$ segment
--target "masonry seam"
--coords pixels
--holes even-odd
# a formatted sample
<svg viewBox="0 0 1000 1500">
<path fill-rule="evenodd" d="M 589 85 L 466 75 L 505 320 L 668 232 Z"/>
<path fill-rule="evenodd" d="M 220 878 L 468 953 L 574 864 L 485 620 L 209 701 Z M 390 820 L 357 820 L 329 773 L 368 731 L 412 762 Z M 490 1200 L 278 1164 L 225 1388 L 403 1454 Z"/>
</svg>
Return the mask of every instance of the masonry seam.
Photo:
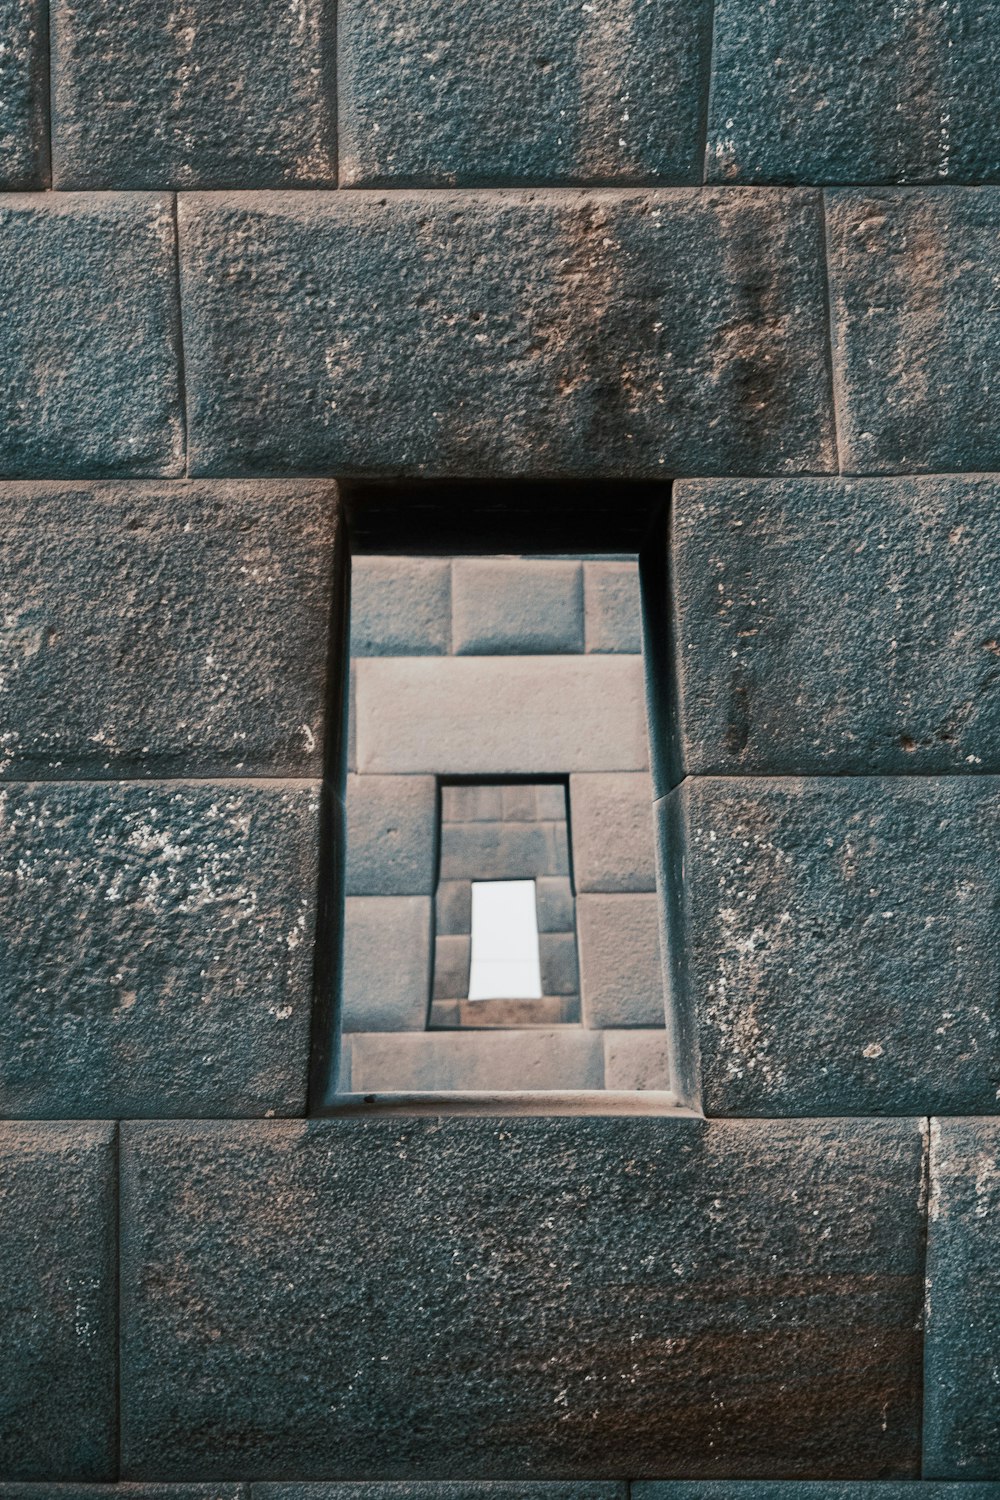
<svg viewBox="0 0 1000 1500">
<path fill-rule="evenodd" d="M 921 1201 L 923 1206 L 919 1252 L 921 1268 L 921 1306 L 920 1323 L 921 1355 L 917 1383 L 917 1451 L 919 1462 L 919 1474 L 921 1479 L 927 1479 L 924 1446 L 924 1432 L 927 1374 L 926 1370 L 928 1342 L 926 1324 L 928 1300 L 928 1267 L 930 1204 L 932 1187 L 931 1174 L 931 1160 L 933 1144 L 933 1118 L 929 1115 L 923 1119 L 924 1139 L 922 1163 Z"/>
<path fill-rule="evenodd" d="M 183 313 L 183 298 L 181 268 L 181 241 L 179 227 L 178 192 L 171 194 L 172 208 L 174 263 L 174 293 L 176 301 L 175 328 L 175 340 L 177 352 L 177 374 L 184 463 L 184 478 L 190 477 L 190 463 L 189 440 L 190 424 L 188 408 Z"/>
<path fill-rule="evenodd" d="M 53 83 L 52 48 L 52 4 L 48 0 L 40 9 L 41 23 L 44 27 L 44 38 L 40 40 L 40 53 L 41 57 L 39 87 L 45 102 L 45 118 L 43 144 L 46 157 L 42 170 L 43 184 L 52 190 L 54 186 L 53 141 L 53 119 L 55 105 Z"/>
<path fill-rule="evenodd" d="M 703 105 L 696 139 L 700 140 L 701 170 L 700 180 L 702 185 L 707 185 L 709 135 L 713 97 L 713 86 L 716 68 L 715 63 L 718 0 L 713 0 L 710 13 L 704 58 L 702 64 L 704 72 L 701 94 Z"/>
<path fill-rule="evenodd" d="M 836 363 L 836 339 L 830 271 L 829 224 L 825 189 L 820 189 L 820 216 L 821 222 L 820 257 L 827 339 L 826 343 L 829 392 L 833 422 L 833 435 L 836 470 L 838 475 L 843 473 L 841 421 L 837 390 Z"/>
</svg>

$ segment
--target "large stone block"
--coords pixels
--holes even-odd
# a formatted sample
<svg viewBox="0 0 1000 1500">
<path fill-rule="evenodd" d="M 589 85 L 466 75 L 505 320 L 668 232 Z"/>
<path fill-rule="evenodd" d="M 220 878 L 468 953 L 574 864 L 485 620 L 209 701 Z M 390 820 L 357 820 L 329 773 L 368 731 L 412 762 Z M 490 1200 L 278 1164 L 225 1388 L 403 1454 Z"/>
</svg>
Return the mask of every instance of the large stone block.
<svg viewBox="0 0 1000 1500">
<path fill-rule="evenodd" d="M 218 1482 L 211 1484 L 165 1484 L 153 1482 L 125 1482 L 111 1484 L 74 1482 L 57 1485 L 25 1482 L 0 1483 L 0 1500 L 250 1500 L 251 1491 L 247 1485 Z"/>
<path fill-rule="evenodd" d="M 117 1471 L 116 1153 L 114 1125 L 99 1123 L 31 1124 L 7 1121 L 0 1123 L 0 1308 L 5 1348 L 0 1381 L 0 1475 L 6 1479 L 96 1480 L 113 1478 Z"/>
<path fill-rule="evenodd" d="M 987 470 L 1000 468 L 1000 306 L 992 294 L 1000 269 L 1000 188 L 844 191 L 828 195 L 833 341 L 841 455 L 845 471 L 868 473 L 938 470 Z"/>
<path fill-rule="evenodd" d="M 1000 482 L 990 477 L 683 483 L 676 487 L 672 538 L 679 764 L 685 773 L 894 773 L 1000 769 L 1000 650 L 994 601 L 1000 582 Z"/>
<path fill-rule="evenodd" d="M 348 775 L 346 806 L 347 818 L 346 887 L 348 896 L 389 896 L 432 895 L 435 889 L 437 854 L 437 788 L 433 776 L 405 776 Z"/>
<path fill-rule="evenodd" d="M 334 10 L 316 0 L 290 6 L 263 1 L 233 8 L 214 0 L 109 0 L 56 0 L 51 15 L 54 112 L 53 168 L 57 188 L 262 188 L 336 186 Z"/>
<path fill-rule="evenodd" d="M 637 562 L 590 562 L 584 563 L 585 630 L 587 652 L 641 654 L 643 649 L 640 582 Z"/>
<path fill-rule="evenodd" d="M 500 1092 L 600 1090 L 604 1084 L 604 1056 L 600 1035 L 568 1026 L 549 1030 L 538 1027 L 521 1030 L 464 1030 L 357 1034 L 349 1036 L 352 1074 L 350 1086 L 352 1093 Z M 468 1015 L 477 1002 L 469 1002 Z"/>
<path fill-rule="evenodd" d="M 660 477 L 664 474 L 819 472 L 834 467 L 819 195 L 799 190 L 565 193 L 539 192 L 187 195 L 180 203 L 192 473 L 311 472 L 517 476 Z"/>
<path fill-rule="evenodd" d="M 752 1480 L 738 1481 L 641 1481 L 629 1487 L 632 1500 L 997 1500 L 998 1491 L 996 1485 L 968 1483 L 961 1485 L 930 1481 L 846 1480 L 818 1484 L 812 1481 Z"/>
<path fill-rule="evenodd" d="M 556 657 L 367 660 L 356 663 L 358 764 L 360 772 L 464 774 L 468 775 L 557 773 L 579 770 L 641 770 L 649 765 L 641 658 L 620 656 Z"/>
<path fill-rule="evenodd" d="M 4 38 L 0 56 L 0 185 L 5 190 L 41 189 L 48 166 L 48 86 L 46 62 L 46 8 L 41 0 L 2 0 L 0 7 L 0 34 Z"/>
<path fill-rule="evenodd" d="M 651 1091 L 670 1091 L 670 1070 L 667 1037 L 663 1027 L 656 1029 L 603 1030 L 601 1034 L 604 1050 L 604 1066 L 605 1086 L 606 1090 Z"/>
<path fill-rule="evenodd" d="M 569 855 L 565 823 L 502 822 L 495 824 L 477 822 L 468 824 L 446 823 L 442 828 L 440 873 L 444 880 L 500 880 L 569 875 Z"/>
<path fill-rule="evenodd" d="M 431 989 L 432 900 L 430 896 L 348 896 L 345 903 L 341 1022 L 345 1031 L 383 1031 L 422 1030 L 426 1023 Z"/>
<path fill-rule="evenodd" d="M 318 791 L 313 783 L 155 782 L 10 784 L 0 789 L 0 1112 L 27 1117 L 297 1113 L 305 1104 L 312 987 L 318 844 Z"/>
<path fill-rule="evenodd" d="M 0 197 L 0 276 L 6 289 L 6 314 L 0 348 L 0 473 L 18 476 L 176 475 L 183 472 L 184 428 L 178 381 L 179 325 L 176 284 L 174 220 L 170 198 L 160 195 L 23 195 Z"/>
<path fill-rule="evenodd" d="M 360 1476 L 658 1475 L 912 1476 L 919 1471 L 920 1317 L 923 1287 L 922 1136 L 916 1120 L 705 1122 L 690 1118 L 438 1118 L 124 1125 L 122 1309 L 123 1468 L 129 1475 Z M 599 1385 L 615 1399 L 595 1399 L 595 1350 L 600 1350 Z"/>
<path fill-rule="evenodd" d="M 579 945 L 581 995 L 584 1024 L 592 1028 L 655 1027 L 664 1024 L 665 1007 L 664 982 L 660 953 L 658 900 L 655 894 L 581 894 L 576 902 Z"/>
<path fill-rule="evenodd" d="M 656 887 L 651 777 L 643 773 L 573 774 L 570 784 L 574 874 L 577 891 L 608 892 L 653 891 Z"/>
<path fill-rule="evenodd" d="M 377 1480 L 364 1482 L 296 1484 L 266 1483 L 254 1486 L 257 1500 L 628 1500 L 628 1487 L 625 1482 L 580 1480 L 567 1482 L 530 1480 L 512 1481 L 467 1480 L 457 1481 L 438 1481 Z"/>
<path fill-rule="evenodd" d="M 704 1106 L 709 1114 L 861 1114 L 998 1110 L 1000 1019 L 988 998 L 1000 984 L 997 847 L 1000 836 L 1000 783 L 993 777 L 690 779 L 660 804 L 666 862 L 684 863 L 683 916 L 669 939 L 678 975 L 678 1004 L 698 1019 Z"/>
<path fill-rule="evenodd" d="M 337 528 L 335 492 L 317 483 L 183 483 L 71 484 L 10 483 L 0 486 L 0 670 L 4 683 L 4 725 L 0 737 L 0 776 L 19 778 L 107 775 L 319 774 L 324 750 L 324 701 Z"/>
<path fill-rule="evenodd" d="M 351 657 L 440 655 L 449 653 L 451 633 L 451 565 L 447 560 L 426 558 L 363 556 L 353 559 L 351 574 Z"/>
<path fill-rule="evenodd" d="M 563 560 L 459 558 L 453 562 L 453 637 L 455 654 L 466 655 L 580 653 L 584 644 L 584 620 L 581 564 Z"/>
</svg>

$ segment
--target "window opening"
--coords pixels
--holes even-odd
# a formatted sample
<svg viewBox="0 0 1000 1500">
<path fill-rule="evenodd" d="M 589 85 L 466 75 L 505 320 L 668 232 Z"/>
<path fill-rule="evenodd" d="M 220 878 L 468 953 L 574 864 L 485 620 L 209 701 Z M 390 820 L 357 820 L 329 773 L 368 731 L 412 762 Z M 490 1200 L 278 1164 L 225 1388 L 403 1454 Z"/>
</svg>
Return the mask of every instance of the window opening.
<svg viewBox="0 0 1000 1500">
<path fill-rule="evenodd" d="M 542 999 L 542 991 L 535 880 L 473 881 L 471 888 L 471 951 L 468 999 L 472 1001 Z"/>
</svg>

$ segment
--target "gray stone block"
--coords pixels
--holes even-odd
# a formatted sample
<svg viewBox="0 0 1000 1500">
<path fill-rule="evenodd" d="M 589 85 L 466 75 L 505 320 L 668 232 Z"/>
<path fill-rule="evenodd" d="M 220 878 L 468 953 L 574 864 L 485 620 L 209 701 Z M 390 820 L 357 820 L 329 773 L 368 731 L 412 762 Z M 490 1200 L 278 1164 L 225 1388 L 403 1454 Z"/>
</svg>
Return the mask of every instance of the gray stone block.
<svg viewBox="0 0 1000 1500">
<path fill-rule="evenodd" d="M 633 1500 L 820 1500 L 820 1486 L 814 1481 L 750 1480 L 696 1481 L 638 1481 L 629 1486 Z M 822 1500 L 996 1500 L 997 1492 L 994 1485 L 969 1483 L 961 1486 L 930 1481 L 897 1481 L 881 1479 L 824 1481 L 822 1485 Z"/>
<path fill-rule="evenodd" d="M 0 56 L 0 186 L 6 190 L 26 190 L 43 188 L 48 167 L 48 85 L 46 61 L 46 8 L 41 0 L 4 0 L 0 7 L 0 33 L 4 39 Z"/>
<path fill-rule="evenodd" d="M 665 1008 L 664 983 L 660 958 L 658 901 L 656 895 L 630 894 L 581 894 L 577 900 L 577 911 L 582 1011 L 585 1025 L 594 1028 L 656 1027 L 664 1023 Z"/>
<path fill-rule="evenodd" d="M 1000 654 L 994 598 L 1000 579 L 1000 483 L 994 478 L 932 478 L 755 482 L 683 483 L 675 491 L 672 556 L 678 693 L 678 767 L 684 773 L 894 773 L 1000 769 Z"/>
<path fill-rule="evenodd" d="M 191 472 L 230 475 L 285 472 L 637 478 L 679 474 L 823 472 L 834 468 L 819 195 L 799 190 L 558 193 L 541 192 L 186 195 L 180 201 Z"/>
<path fill-rule="evenodd" d="M 404 557 L 361 556 L 353 559 L 351 579 L 351 653 L 352 657 L 442 655 L 450 651 L 451 623 L 451 565 L 447 560 Z"/>
<path fill-rule="evenodd" d="M 110 1484 L 72 1482 L 55 1485 L 42 1483 L 0 1483 L 0 1500 L 250 1500 L 250 1489 L 247 1485 L 218 1482 L 211 1484 L 165 1484 L 153 1482 L 126 1482 Z"/>
<path fill-rule="evenodd" d="M 704 1105 L 709 1114 L 902 1114 L 917 1102 L 930 1113 L 996 1112 L 1000 1018 L 986 999 L 1000 984 L 995 848 L 1000 834 L 1000 782 L 991 777 L 802 778 L 691 778 L 660 804 L 666 863 L 684 862 L 684 906 L 671 943 L 678 976 L 678 1005 L 698 1021 Z"/>
<path fill-rule="evenodd" d="M 579 994 L 580 985 L 575 932 L 562 933 L 542 933 L 539 937 L 539 954 L 543 995 L 548 996 L 575 996 Z"/>
<path fill-rule="evenodd" d="M 628 1500 L 628 1487 L 625 1482 L 576 1480 L 563 1482 L 533 1480 L 511 1481 L 479 1480 L 441 1481 L 380 1480 L 364 1482 L 297 1484 L 262 1484 L 255 1486 L 257 1500 Z M 970 1500 L 985 1500 L 976 1495 Z"/>
<path fill-rule="evenodd" d="M 4 1329 L 5 1351 L 0 1380 L 0 1472 L 7 1479 L 96 1480 L 113 1478 L 117 1471 L 116 1154 L 114 1125 L 90 1122 L 39 1124 L 0 1122 L 0 1316 Z"/>
<path fill-rule="evenodd" d="M 5 700 L 0 776 L 18 778 L 243 774 L 320 774 L 324 747 L 324 698 L 338 528 L 334 488 L 318 483 L 181 483 L 9 483 L 0 485 L 0 664 Z"/>
<path fill-rule="evenodd" d="M 574 774 L 570 783 L 574 875 L 577 890 L 593 892 L 650 892 L 656 889 L 651 778 L 643 773 L 609 773 L 605 774 Z"/>
<path fill-rule="evenodd" d="M 469 824 L 448 823 L 442 827 L 440 873 L 443 880 L 492 880 L 527 879 L 542 875 L 569 876 L 568 848 L 565 824 L 516 822 L 489 823 L 478 822 Z"/>
<path fill-rule="evenodd" d="M 441 0 L 414 9 L 401 0 L 374 8 L 357 0 L 348 0 L 340 7 L 342 176 L 348 186 L 448 186 L 524 182 L 700 182 L 699 127 L 711 22 L 707 0 L 646 5 L 639 0 L 614 0 L 595 13 L 521 0 L 498 12 L 485 4 L 457 9 Z"/>
<path fill-rule="evenodd" d="M 603 1031 L 605 1088 L 609 1090 L 648 1091 L 670 1091 L 670 1073 L 667 1038 L 664 1029 Z"/>
<path fill-rule="evenodd" d="M 442 881 L 438 884 L 435 899 L 435 930 L 440 935 L 468 935 L 471 931 L 471 880 Z"/>
<path fill-rule="evenodd" d="M 575 928 L 575 906 L 572 885 L 569 877 L 552 877 L 544 876 L 536 879 L 536 914 L 540 933 L 574 932 Z"/>
<path fill-rule="evenodd" d="M 562 560 L 523 559 L 457 558 L 453 564 L 453 638 L 455 654 L 466 655 L 581 653 L 583 649 L 583 600 L 581 564 Z"/>
<path fill-rule="evenodd" d="M 178 475 L 184 467 L 184 426 L 178 379 L 179 324 L 172 203 L 166 195 L 15 195 L 0 198 L 0 278 L 7 290 L 5 328 L 0 344 L 0 474 L 29 477 L 73 477 Z"/>
<path fill-rule="evenodd" d="M 560 773 L 577 770 L 642 770 L 649 764 L 641 658 L 620 656 L 588 657 L 470 658 L 370 660 L 357 662 L 357 724 L 359 769 L 371 773 L 505 774 Z"/>
<path fill-rule="evenodd" d="M 638 564 L 629 562 L 586 562 L 584 566 L 585 630 L 587 652 L 641 654 L 643 650 L 640 585 Z"/>
<path fill-rule="evenodd" d="M 345 904 L 344 953 L 341 1020 L 344 1031 L 380 1031 L 423 1030 L 430 1000 L 432 905 L 430 897 L 418 896 L 375 897 L 347 897 Z"/>
<path fill-rule="evenodd" d="M 830 279 L 841 458 L 845 472 L 877 473 L 936 470 L 987 470 L 1000 468 L 1000 306 L 992 295 L 1000 269 L 1000 190 L 940 188 L 931 191 L 845 190 L 829 194 Z"/>
<path fill-rule="evenodd" d="M 54 112 L 53 165 L 57 188 L 261 188 L 337 186 L 334 98 L 334 12 L 315 0 L 290 7 L 265 2 L 230 8 L 216 0 L 192 0 L 181 9 L 174 0 L 56 0 L 52 13 Z"/>
<path fill-rule="evenodd" d="M 469 1029 L 443 1031 L 355 1034 L 351 1037 L 353 1093 L 496 1092 L 601 1090 L 604 1081 L 602 1044 L 598 1034 L 570 1026 L 551 1030 Z"/>
<path fill-rule="evenodd" d="M 25 1117 L 298 1113 L 304 1109 L 312 1000 L 319 789 L 309 782 L 123 782 L 7 784 L 0 797 L 0 1112 Z"/>
<path fill-rule="evenodd" d="M 503 1029 L 548 1028 L 579 1023 L 579 996 L 574 994 L 566 996 L 550 995 L 528 1000 L 440 1000 L 432 1002 L 428 1029 Z"/>
<path fill-rule="evenodd" d="M 451 822 L 500 821 L 504 815 L 504 794 L 507 789 L 499 784 L 481 785 L 444 785 L 441 789 L 442 818 L 444 822 Z"/>
<path fill-rule="evenodd" d="M 125 1472 L 305 1478 L 324 1474 L 434 1476 L 619 1473 L 726 1477 L 748 1466 L 781 1478 L 868 1473 L 911 1477 L 918 1472 L 924 1220 L 920 1202 L 923 1142 L 916 1120 L 707 1122 L 689 1118 L 368 1118 L 340 1120 L 126 1124 L 123 1128 L 122 1277 L 122 1461 Z M 616 1400 L 594 1401 L 594 1349 L 601 1349 L 601 1380 Z"/>
<path fill-rule="evenodd" d="M 347 824 L 346 887 L 348 896 L 432 895 L 435 889 L 437 853 L 437 791 L 434 777 L 370 776 L 348 775 L 346 800 Z"/>
<path fill-rule="evenodd" d="M 434 970 L 432 994 L 434 999 L 461 1000 L 469 997 L 471 942 L 469 935 L 448 935 L 438 933 L 435 938 L 434 951 Z"/>
</svg>

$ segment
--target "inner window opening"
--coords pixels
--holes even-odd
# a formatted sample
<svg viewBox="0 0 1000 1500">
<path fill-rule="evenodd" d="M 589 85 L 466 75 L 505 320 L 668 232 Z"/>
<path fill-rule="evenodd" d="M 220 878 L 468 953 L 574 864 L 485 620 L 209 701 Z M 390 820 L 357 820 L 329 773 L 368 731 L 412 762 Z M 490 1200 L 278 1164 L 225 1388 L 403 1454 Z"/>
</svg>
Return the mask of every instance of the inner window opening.
<svg viewBox="0 0 1000 1500">
<path fill-rule="evenodd" d="M 471 888 L 471 951 L 468 999 L 473 1002 L 492 1000 L 542 999 L 542 990 L 535 880 L 495 880 L 473 882 Z"/>
</svg>

